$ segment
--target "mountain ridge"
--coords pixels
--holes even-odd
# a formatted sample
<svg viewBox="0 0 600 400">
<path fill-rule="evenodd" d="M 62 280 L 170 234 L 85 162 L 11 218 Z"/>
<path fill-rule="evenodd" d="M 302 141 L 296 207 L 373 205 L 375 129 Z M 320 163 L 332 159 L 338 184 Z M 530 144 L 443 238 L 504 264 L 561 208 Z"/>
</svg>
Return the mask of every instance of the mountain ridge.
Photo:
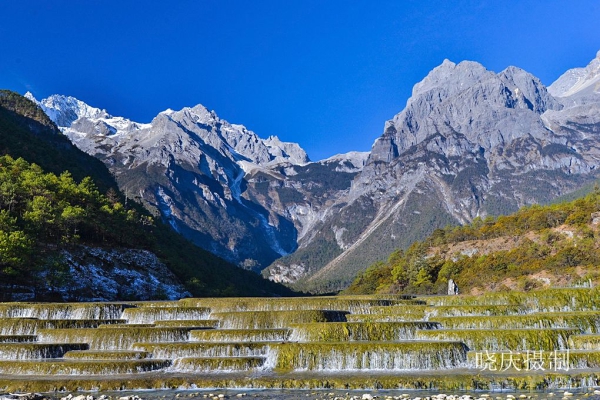
<svg viewBox="0 0 600 400">
<path fill-rule="evenodd" d="M 146 206 L 164 218 L 195 243 L 240 265 L 297 288 L 318 292 L 342 289 L 365 266 L 447 224 L 465 224 L 480 216 L 505 214 L 525 205 L 549 201 L 596 179 L 600 147 L 595 135 L 600 125 L 600 102 L 594 84 L 579 85 L 584 89 L 565 97 L 552 96 L 551 91 L 574 86 L 567 82 L 547 89 L 535 76 L 517 67 L 509 67 L 496 74 L 473 60 L 456 63 L 446 60 L 415 85 L 405 108 L 385 123 L 383 134 L 375 141 L 370 152 L 311 162 L 302 156 L 300 145 L 290 145 L 294 156 L 274 139 L 271 151 L 265 149 L 270 139 L 258 139 L 239 125 L 223 122 L 208 110 L 190 108 L 159 113 L 149 128 L 137 130 L 138 141 L 126 144 L 96 120 L 85 117 L 71 122 L 71 127 L 62 129 L 77 146 L 103 160 L 114 173 L 121 188 L 140 197 Z M 144 133 L 153 132 L 153 140 L 144 141 Z M 595 71 L 593 60 L 585 71 Z"/>
<path fill-rule="evenodd" d="M 60 129 L 82 150 L 103 160 L 112 171 L 125 191 L 141 198 L 145 205 L 157 215 L 161 213 L 172 226 L 201 246 L 248 269 L 263 268 L 276 258 L 292 252 L 296 248 L 295 228 L 289 218 L 282 218 L 281 213 L 276 213 L 250 200 L 261 193 L 243 194 L 249 186 L 244 177 L 269 176 L 279 180 L 298 173 L 293 168 L 303 168 L 310 163 L 308 156 L 297 144 L 283 142 L 275 135 L 263 140 L 242 125 L 228 123 L 201 105 L 183 108 L 179 111 L 169 110 L 161 112 L 148 124 L 138 124 L 121 117 L 114 117 L 106 112 L 69 97 L 55 95 L 38 102 L 42 107 L 69 107 L 74 104 L 76 109 L 47 110 L 58 121 L 67 121 L 69 125 Z M 342 156 L 322 161 L 329 168 L 353 175 L 363 167 L 365 155 L 361 153 L 351 153 L 347 160 Z M 282 195 L 300 196 L 295 188 L 281 187 Z M 184 189 L 175 182 L 182 178 L 193 183 Z M 81 116 L 76 119 L 63 117 L 80 111 Z M 247 236 L 252 236 L 256 243 L 242 243 Z M 226 233 L 220 232 L 210 226 L 225 228 Z"/>
</svg>

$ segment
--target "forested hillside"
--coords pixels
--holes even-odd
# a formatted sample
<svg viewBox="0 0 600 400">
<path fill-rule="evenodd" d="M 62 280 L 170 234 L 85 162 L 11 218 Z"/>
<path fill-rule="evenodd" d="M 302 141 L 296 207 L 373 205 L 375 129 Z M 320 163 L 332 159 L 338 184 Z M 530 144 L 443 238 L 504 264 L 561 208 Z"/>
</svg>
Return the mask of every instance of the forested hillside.
<svg viewBox="0 0 600 400">
<path fill-rule="evenodd" d="M 463 293 L 480 293 L 485 291 L 514 289 L 525 290 L 547 286 L 578 285 L 598 282 L 600 275 L 598 267 L 600 259 L 600 191 L 597 187 L 592 193 L 573 201 L 545 206 L 533 206 L 524 208 L 514 214 L 497 218 L 477 219 L 470 225 L 438 229 L 424 241 L 416 242 L 405 251 L 398 250 L 391 254 L 387 261 L 374 264 L 356 279 L 346 293 L 419 293 L 424 294 L 445 293 L 449 279 L 454 279 Z"/>
</svg>

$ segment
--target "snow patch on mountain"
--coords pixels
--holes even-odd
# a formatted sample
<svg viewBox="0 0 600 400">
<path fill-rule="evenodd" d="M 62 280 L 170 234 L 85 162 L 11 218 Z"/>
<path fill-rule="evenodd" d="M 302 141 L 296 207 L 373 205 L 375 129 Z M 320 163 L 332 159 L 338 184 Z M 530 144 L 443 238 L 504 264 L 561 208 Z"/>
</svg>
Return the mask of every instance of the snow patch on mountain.
<svg viewBox="0 0 600 400">
<path fill-rule="evenodd" d="M 39 105 L 46 113 L 61 129 L 67 136 L 83 136 L 90 135 L 98 137 L 115 136 L 125 134 L 131 134 L 137 131 L 151 129 L 161 124 L 161 116 L 166 117 L 181 124 L 180 129 L 185 130 L 192 124 L 204 130 L 206 134 L 202 135 L 197 139 L 206 140 L 213 148 L 224 150 L 242 166 L 244 160 L 261 166 L 270 165 L 286 162 L 296 165 L 304 165 L 310 161 L 306 153 L 297 143 L 283 142 L 276 136 L 271 136 L 266 139 L 259 138 L 255 133 L 249 130 L 244 125 L 232 124 L 219 118 L 215 112 L 208 109 L 200 104 L 193 107 L 186 107 L 179 111 L 168 109 L 159 113 L 151 123 L 139 123 L 123 117 L 110 115 L 106 110 L 93 107 L 71 96 L 53 95 L 39 101 L 28 91 L 25 96 Z"/>
</svg>

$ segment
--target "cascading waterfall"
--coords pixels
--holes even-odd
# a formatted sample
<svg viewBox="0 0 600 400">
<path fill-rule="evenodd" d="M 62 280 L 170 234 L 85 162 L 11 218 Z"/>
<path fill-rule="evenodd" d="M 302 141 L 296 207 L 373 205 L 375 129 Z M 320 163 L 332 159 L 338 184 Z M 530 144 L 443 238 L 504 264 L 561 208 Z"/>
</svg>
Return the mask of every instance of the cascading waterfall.
<svg viewBox="0 0 600 400">
<path fill-rule="evenodd" d="M 551 365 L 561 361 L 565 369 L 572 368 L 579 373 L 577 382 L 593 379 L 584 372 L 600 370 L 600 323 L 599 290 L 589 289 L 556 289 L 524 293 L 492 293 L 479 296 L 433 296 L 420 299 L 401 296 L 354 296 L 287 298 L 199 299 L 159 302 L 42 304 L 38 303 L 0 303 L 0 375 L 0 387 L 17 387 L 12 382 L 59 382 L 63 385 L 75 376 L 90 376 L 84 380 L 77 380 L 77 388 L 92 388 L 112 382 L 129 382 L 136 387 L 163 387 L 168 382 L 193 382 L 199 387 L 225 384 L 242 386 L 283 387 L 287 385 L 351 387 L 374 385 L 378 387 L 398 387 L 400 378 L 404 385 L 439 385 L 445 382 L 467 382 L 465 377 L 474 376 L 489 387 L 495 384 L 497 373 L 504 379 L 523 371 L 532 362 L 528 355 L 537 354 L 540 362 Z M 484 353 L 499 360 L 509 354 L 515 369 L 482 371 L 481 360 Z M 557 385 L 557 379 L 538 373 L 539 378 Z"/>
<path fill-rule="evenodd" d="M 427 370 L 458 368 L 466 364 L 467 347 L 461 342 L 413 342 L 389 343 L 379 342 L 333 343 L 286 343 L 273 345 L 273 350 L 268 356 L 267 365 L 279 370 L 290 371 L 355 371 L 359 370 L 382 371 Z"/>
<path fill-rule="evenodd" d="M 186 372 L 197 373 L 201 372 L 208 373 L 212 372 L 223 373 L 236 372 L 243 371 L 247 372 L 256 370 L 262 367 L 265 363 L 265 357 L 223 357 L 201 358 L 186 357 L 186 358 L 177 358 L 170 369 L 175 372 Z"/>
<path fill-rule="evenodd" d="M 41 329 L 66 329 L 95 328 L 104 325 L 121 324 L 125 322 L 124 320 L 90 319 L 70 319 L 48 320 L 33 318 L 2 318 L 0 321 L 0 335 L 36 335 L 37 331 Z"/>
<path fill-rule="evenodd" d="M 214 319 L 207 319 L 205 320 L 171 320 L 167 321 L 163 320 L 159 321 L 156 321 L 153 325 L 157 327 L 178 327 L 194 329 L 214 329 L 219 327 L 219 321 Z"/>
<path fill-rule="evenodd" d="M 131 324 L 151 324 L 157 321 L 180 320 L 200 320 L 207 319 L 211 312 L 210 308 L 202 307 L 144 307 L 140 308 L 128 308 L 123 311 L 122 318 L 126 320 Z"/>
<path fill-rule="evenodd" d="M 528 308 L 522 305 L 509 305 L 465 305 L 428 307 L 426 313 L 427 319 L 435 317 L 456 317 L 479 316 L 524 315 L 532 312 Z"/>
<path fill-rule="evenodd" d="M 0 361 L 0 374 L 23 375 L 98 375 L 107 376 L 117 374 L 135 374 L 165 369 L 173 363 L 168 360 L 136 360 L 134 361 L 96 360 L 92 362 L 66 361 L 41 362 L 37 361 L 20 362 Z"/>
<path fill-rule="evenodd" d="M 434 319 L 447 329 L 521 329 L 534 328 L 539 329 L 562 328 L 574 328 L 579 329 L 581 333 L 595 333 L 600 331 L 600 312 L 593 311 L 591 312 L 585 311 L 583 312 L 553 313 L 536 313 L 524 315 L 479 316 L 441 317 Z"/>
<path fill-rule="evenodd" d="M 466 344 L 470 350 L 483 351 L 493 351 L 512 350 L 516 351 L 539 350 L 551 351 L 556 350 L 563 350 L 568 348 L 568 340 L 569 336 L 579 333 L 579 329 L 563 329 L 473 329 L 451 330 L 447 329 L 433 330 L 424 330 L 419 332 L 417 337 L 424 340 L 453 340 L 460 341 Z"/>
<path fill-rule="evenodd" d="M 600 350 L 600 334 L 587 334 L 583 335 L 573 335 L 569 337 L 569 347 L 573 349 L 580 350 Z"/>
<path fill-rule="evenodd" d="M 132 306 L 119 303 L 5 303 L 0 305 L 0 318 L 33 318 L 45 320 L 115 320 L 120 319 L 124 309 Z"/>
<path fill-rule="evenodd" d="M 125 327 L 118 329 L 50 329 L 40 330 L 38 337 L 39 342 L 64 343 L 87 343 L 90 349 L 99 350 L 129 350 L 135 342 L 186 342 L 189 338 L 189 330 L 185 328 L 129 327 Z"/>
<path fill-rule="evenodd" d="M 2 318 L 0 321 L 0 335 L 36 335 L 37 330 L 40 326 L 46 329 L 47 325 L 47 321 L 42 321 L 37 319 L 29 318 Z"/>
<path fill-rule="evenodd" d="M 289 340 L 295 342 L 356 341 L 398 341 L 414 339 L 418 330 L 440 329 L 440 324 L 436 322 L 430 322 L 422 321 L 420 322 L 335 322 L 299 324 L 291 325 L 293 332 Z"/>
<path fill-rule="evenodd" d="M 83 343 L 68 343 L 56 344 L 34 343 L 0 343 L 0 360 L 30 360 L 56 358 L 62 357 L 67 352 L 73 350 L 84 350 L 88 348 L 88 345 Z"/>
<path fill-rule="evenodd" d="M 212 343 L 197 342 L 193 343 L 169 343 L 149 344 L 141 343 L 132 345 L 132 350 L 136 350 L 145 351 L 151 353 L 154 357 L 164 359 L 175 359 L 185 357 L 249 357 L 266 356 L 269 350 L 270 343 L 248 342 L 224 343 Z"/>
<path fill-rule="evenodd" d="M 4 335 L 0 336 L 0 343 L 25 343 L 36 342 L 37 340 L 37 336 L 33 335 Z"/>
<path fill-rule="evenodd" d="M 481 369 L 488 369 L 493 371 L 497 371 L 509 367 L 522 371 L 533 370 L 550 370 L 556 372 L 572 369 L 596 369 L 600 367 L 600 351 L 578 350 L 545 351 L 541 350 L 539 351 L 513 351 L 515 352 L 501 351 L 471 352 L 467 353 L 468 365 L 470 368 Z"/>
<path fill-rule="evenodd" d="M 226 329 L 269 329 L 284 328 L 295 323 L 324 322 L 330 322 L 345 321 L 348 312 L 344 311 L 320 310 L 300 310 L 296 311 L 263 311 L 241 312 L 234 312 L 212 313 L 210 317 L 219 319 L 221 328 Z"/>
<path fill-rule="evenodd" d="M 181 305 L 188 307 L 208 307 L 214 312 L 220 313 L 229 312 L 266 311 L 332 310 L 346 311 L 352 313 L 366 313 L 373 307 L 387 307 L 397 305 L 410 306 L 426 304 L 423 300 L 400 298 L 370 298 L 362 296 L 340 296 L 336 297 L 286 298 L 239 298 L 234 302 L 223 299 L 186 299 L 180 300 Z"/>
<path fill-rule="evenodd" d="M 152 358 L 152 354 L 148 352 L 123 350 L 115 351 L 106 351 L 84 350 L 72 350 L 65 353 L 63 357 L 64 359 L 75 360 L 139 360 Z"/>
<path fill-rule="evenodd" d="M 190 332 L 190 341 L 209 342 L 244 342 L 242 341 L 256 342 L 285 341 L 290 340 L 291 330 L 289 329 L 215 329 L 213 330 L 196 330 Z"/>
</svg>

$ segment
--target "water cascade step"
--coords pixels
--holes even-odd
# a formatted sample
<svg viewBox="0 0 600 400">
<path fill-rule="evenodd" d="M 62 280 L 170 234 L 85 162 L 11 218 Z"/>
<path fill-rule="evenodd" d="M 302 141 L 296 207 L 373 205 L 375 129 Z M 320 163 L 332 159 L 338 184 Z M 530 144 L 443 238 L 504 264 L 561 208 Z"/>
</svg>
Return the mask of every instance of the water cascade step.
<svg viewBox="0 0 600 400">
<path fill-rule="evenodd" d="M 87 320 L 111 320 L 120 319 L 124 310 L 134 306 L 122 303 L 4 303 L 0 305 L 0 318 L 33 318 L 49 320 L 63 320 L 82 319 Z"/>
<path fill-rule="evenodd" d="M 1 335 L 0 338 L 0 343 L 17 343 L 36 342 L 37 340 L 37 336 L 33 335 Z"/>
<path fill-rule="evenodd" d="M 223 329 L 201 330 L 195 330 L 190 332 L 190 341 L 211 342 L 239 342 L 243 341 L 256 342 L 283 341 L 289 340 L 292 331 L 289 329 L 283 329 Z"/>
<path fill-rule="evenodd" d="M 362 317 L 359 316 L 367 316 L 371 315 L 375 318 L 380 317 L 384 318 L 388 316 L 394 316 L 395 320 L 418 321 L 425 320 L 427 315 L 432 311 L 432 307 L 425 305 L 396 305 L 392 306 L 375 306 L 360 313 L 353 313 L 347 317 L 349 320 L 357 317 L 356 321 Z"/>
<path fill-rule="evenodd" d="M 494 305 L 509 305 L 524 306 L 532 312 L 559 312 L 582 311 L 591 311 L 600 310 L 600 289 L 596 288 L 558 288 L 552 289 L 541 290 L 532 295 L 526 292 L 495 292 L 480 296 L 471 295 L 469 296 L 435 296 L 427 298 L 427 304 L 434 306 Z"/>
<path fill-rule="evenodd" d="M 266 356 L 272 343 L 268 342 L 232 342 L 228 343 L 220 342 L 189 342 L 185 343 L 136 343 L 132 346 L 132 350 L 144 351 L 153 354 L 154 358 L 175 359 L 185 357 L 247 357 Z"/>
<path fill-rule="evenodd" d="M 157 321 L 186 320 L 198 320 L 207 319 L 210 314 L 211 310 L 205 307 L 178 307 L 149 307 L 131 308 L 124 310 L 122 317 L 132 324 L 151 324 Z"/>
<path fill-rule="evenodd" d="M 144 351 L 131 351 L 127 350 L 111 351 L 85 350 L 73 350 L 65 353 L 63 357 L 64 359 L 77 360 L 138 360 L 152 358 L 152 354 Z"/>
<path fill-rule="evenodd" d="M 88 361 L 66 360 L 26 361 L 0 361 L 0 374 L 23 375 L 97 375 L 108 376 L 116 374 L 134 374 L 165 369 L 172 365 L 171 360 L 167 360 L 147 359 L 149 360 L 98 360 Z"/>
<path fill-rule="evenodd" d="M 0 343 L 0 360 L 30 360 L 62 357 L 67 352 L 73 350 L 84 350 L 88 348 L 88 344 L 83 343 L 5 343 Z"/>
<path fill-rule="evenodd" d="M 476 352 L 470 351 L 467 355 L 468 363 L 470 367 L 481 370 L 498 371 L 551 371 L 556 372 L 563 371 L 567 371 L 571 369 L 596 369 L 600 368 L 600 350 L 563 350 L 545 351 L 490 351 Z"/>
<path fill-rule="evenodd" d="M 186 342 L 189 338 L 189 329 L 185 328 L 134 327 L 123 326 L 123 327 L 112 329 L 44 329 L 39 331 L 38 336 L 38 341 L 42 343 L 46 342 L 59 343 L 84 343 L 88 344 L 90 349 L 97 350 L 128 350 L 136 342 Z"/>
<path fill-rule="evenodd" d="M 186 357 L 176 359 L 171 368 L 172 371 L 197 373 L 202 372 L 213 372 L 217 371 L 220 373 L 237 372 L 242 371 L 246 372 L 256 370 L 262 367 L 265 363 L 265 357 Z"/>
<path fill-rule="evenodd" d="M 166 320 L 156 321 L 153 325 L 157 327 L 179 327 L 195 329 L 213 329 L 219 327 L 219 321 L 214 319 L 206 319 L 204 320 Z"/>
<path fill-rule="evenodd" d="M 40 318 L 0 318 L 0 335 L 35 335 L 39 329 L 54 329 L 77 328 L 95 328 L 102 325 L 122 324 L 127 321 L 119 319 L 41 319 Z"/>
<path fill-rule="evenodd" d="M 571 349 L 582 350 L 600 350 L 600 334 L 585 334 L 583 335 L 574 335 L 570 336 L 569 340 L 569 344 Z"/>
<path fill-rule="evenodd" d="M 207 307 L 216 312 L 265 311 L 315 310 L 334 310 L 347 311 L 351 313 L 361 313 L 367 311 L 372 307 L 376 306 L 407 305 L 424 305 L 425 301 L 415 299 L 405 296 L 388 296 L 385 298 L 378 298 L 362 296 L 338 296 L 336 297 L 283 298 L 238 298 L 234 303 L 228 299 L 211 298 L 213 299 L 186 299 L 180 300 L 181 305 L 191 307 Z"/>
<path fill-rule="evenodd" d="M 284 328 L 290 324 L 299 323 L 322 322 L 331 322 L 346 321 L 346 316 L 349 312 L 345 311 L 321 310 L 289 310 L 285 311 L 262 311 L 240 312 L 226 312 L 212 313 L 211 317 L 220 320 L 220 327 L 224 329 L 267 329 Z"/>
<path fill-rule="evenodd" d="M 427 315 L 429 319 L 433 317 L 449 317 L 472 316 L 482 316 L 521 315 L 530 313 L 527 307 L 520 305 L 483 305 L 445 306 L 429 307 Z"/>
<path fill-rule="evenodd" d="M 442 342 L 408 341 L 406 342 L 340 342 L 286 343 L 273 345 L 273 350 L 269 355 L 267 365 L 273 366 L 276 370 L 289 371 L 347 371 L 360 370 L 383 371 L 420 370 L 431 370 L 457 368 L 465 365 L 467 357 L 467 348 L 463 342 Z"/>
<path fill-rule="evenodd" d="M 293 332 L 289 341 L 299 342 L 325 342 L 334 341 L 338 342 L 349 341 L 398 341 L 414 339 L 418 330 L 438 329 L 441 327 L 439 323 L 433 322 L 422 321 L 420 322 L 335 322 L 315 323 L 295 324 L 291 325 Z"/>
<path fill-rule="evenodd" d="M 584 312 L 550 313 L 536 313 L 524 315 L 476 316 L 444 317 L 436 317 L 435 321 L 439 322 L 444 328 L 451 329 L 517 329 L 534 328 L 538 329 L 559 328 L 574 328 L 578 329 L 583 333 L 593 333 L 600 332 L 600 312 L 594 311 L 591 312 L 585 311 Z"/>
<path fill-rule="evenodd" d="M 420 331 L 416 337 L 426 340 L 460 341 L 466 344 L 470 350 L 479 351 L 493 351 L 512 350 L 516 351 L 539 350 L 550 351 L 568 349 L 568 337 L 581 332 L 577 329 L 560 328 L 558 329 L 463 329 L 453 330 L 449 329 L 429 330 Z"/>
</svg>

